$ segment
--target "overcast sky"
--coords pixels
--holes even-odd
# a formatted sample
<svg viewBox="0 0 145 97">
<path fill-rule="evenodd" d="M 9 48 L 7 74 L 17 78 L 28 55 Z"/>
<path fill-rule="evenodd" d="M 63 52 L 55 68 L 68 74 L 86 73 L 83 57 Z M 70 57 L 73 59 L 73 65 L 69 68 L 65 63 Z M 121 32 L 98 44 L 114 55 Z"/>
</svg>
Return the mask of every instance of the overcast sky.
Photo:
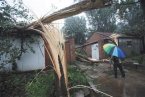
<svg viewBox="0 0 145 97">
<path fill-rule="evenodd" d="M 31 13 L 35 15 L 33 16 L 37 16 L 39 18 L 43 17 L 44 16 L 48 16 L 49 14 L 54 12 L 60 9 L 64 8 L 73 4 L 74 4 L 74 0 L 22 0 L 24 4 L 30 11 L 31 12 L 33 12 Z M 62 28 L 64 22 L 63 19 L 61 20 L 59 20 L 54 23 L 58 23 Z M 7 0 L 8 2 L 12 4 L 12 1 L 14 0 Z M 35 19 L 36 20 L 38 18 L 35 18 Z"/>
<path fill-rule="evenodd" d="M 32 11 L 38 16 L 36 17 L 41 17 L 45 15 L 48 15 L 53 12 L 59 10 L 57 9 L 61 9 L 73 4 L 73 0 L 23 0 L 23 3 Z"/>
<path fill-rule="evenodd" d="M 23 2 L 30 10 L 31 11 L 36 15 L 34 16 L 38 16 L 36 17 L 40 18 L 44 16 L 48 16 L 49 14 L 54 12 L 60 9 L 64 8 L 73 4 L 73 0 L 23 0 Z M 61 29 L 63 25 L 64 21 L 63 19 L 61 20 L 56 21 L 54 22 L 58 24 L 56 25 Z"/>
</svg>

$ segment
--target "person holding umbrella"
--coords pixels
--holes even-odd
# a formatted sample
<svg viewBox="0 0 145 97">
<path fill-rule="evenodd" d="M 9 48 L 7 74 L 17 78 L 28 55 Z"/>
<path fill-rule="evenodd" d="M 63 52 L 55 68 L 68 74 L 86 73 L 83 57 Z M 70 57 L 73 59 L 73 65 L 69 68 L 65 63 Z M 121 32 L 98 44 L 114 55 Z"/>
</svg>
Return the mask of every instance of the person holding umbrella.
<svg viewBox="0 0 145 97">
<path fill-rule="evenodd" d="M 113 61 L 113 65 L 114 75 L 116 79 L 117 77 L 117 69 L 118 67 L 120 71 L 123 78 L 125 78 L 125 73 L 120 62 L 119 63 L 119 59 L 121 59 L 125 58 L 125 55 L 123 51 L 117 46 L 113 44 L 109 43 L 108 43 L 104 45 L 103 48 L 106 53 L 111 56 L 111 60 Z"/>
<path fill-rule="evenodd" d="M 118 67 L 120 71 L 123 78 L 125 78 L 125 73 L 120 62 L 119 63 L 119 58 L 115 56 L 112 56 L 111 60 L 113 61 L 113 67 L 115 78 L 117 78 L 117 69 Z"/>
</svg>

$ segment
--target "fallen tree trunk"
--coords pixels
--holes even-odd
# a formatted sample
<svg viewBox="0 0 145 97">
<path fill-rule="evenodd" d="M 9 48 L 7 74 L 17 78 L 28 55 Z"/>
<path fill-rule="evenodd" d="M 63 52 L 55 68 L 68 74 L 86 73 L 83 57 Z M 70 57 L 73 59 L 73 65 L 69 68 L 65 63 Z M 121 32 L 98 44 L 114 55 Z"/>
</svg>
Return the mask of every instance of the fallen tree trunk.
<svg viewBox="0 0 145 97">
<path fill-rule="evenodd" d="M 93 60 L 90 58 L 86 56 L 84 56 L 80 54 L 76 53 L 76 59 L 77 57 L 80 61 L 93 63 L 101 63 L 105 61 L 102 60 Z"/>
<path fill-rule="evenodd" d="M 110 6 L 112 2 L 111 1 L 113 0 L 85 0 L 80 2 L 65 8 L 53 13 L 46 17 L 42 18 L 41 19 L 37 21 L 32 23 L 25 28 L 35 28 L 40 26 L 39 24 L 40 20 L 43 24 L 51 23 L 53 21 L 64 18 L 78 14 L 82 12 L 95 9 L 102 8 L 108 6 Z"/>
</svg>

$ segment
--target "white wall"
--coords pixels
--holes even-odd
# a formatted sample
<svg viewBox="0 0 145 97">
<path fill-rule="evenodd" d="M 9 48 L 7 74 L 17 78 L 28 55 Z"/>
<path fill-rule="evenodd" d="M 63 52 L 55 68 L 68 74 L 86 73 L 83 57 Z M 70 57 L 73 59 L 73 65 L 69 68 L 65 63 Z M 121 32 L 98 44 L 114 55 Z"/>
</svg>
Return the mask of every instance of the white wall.
<svg viewBox="0 0 145 97">
<path fill-rule="evenodd" d="M 37 40 L 38 38 L 37 42 L 31 44 L 31 46 L 35 52 L 36 53 L 31 52 L 30 49 L 26 51 L 28 52 L 24 53 L 23 53 L 20 59 L 21 60 L 17 60 L 17 68 L 18 66 L 17 70 L 20 71 L 27 71 L 41 69 L 45 68 L 45 58 L 44 47 L 44 43 L 42 39 L 40 37 L 36 36 L 35 37 Z M 18 40 L 13 41 L 13 45 L 15 46 L 19 46 L 20 48 L 20 39 L 16 39 Z M 12 66 L 11 64 L 7 64 L 6 66 L 5 64 L 5 70 L 11 71 L 12 70 Z M 0 63 L 4 60 L 0 60 L 1 61 Z M 24 48 L 26 47 L 25 45 Z M 7 58 L 2 58 L 5 59 Z"/>
</svg>

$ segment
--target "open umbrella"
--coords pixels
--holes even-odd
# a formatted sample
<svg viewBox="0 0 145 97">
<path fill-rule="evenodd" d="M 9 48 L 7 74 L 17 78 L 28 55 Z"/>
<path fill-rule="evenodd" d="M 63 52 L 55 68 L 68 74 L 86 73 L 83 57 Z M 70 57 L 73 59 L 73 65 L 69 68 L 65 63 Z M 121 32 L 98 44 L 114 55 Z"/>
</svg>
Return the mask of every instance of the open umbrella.
<svg viewBox="0 0 145 97">
<path fill-rule="evenodd" d="M 104 45 L 103 48 L 105 52 L 109 55 L 118 57 L 119 58 L 125 58 L 125 54 L 124 54 L 123 50 L 122 50 L 117 46 L 114 44 L 108 43 Z"/>
</svg>

